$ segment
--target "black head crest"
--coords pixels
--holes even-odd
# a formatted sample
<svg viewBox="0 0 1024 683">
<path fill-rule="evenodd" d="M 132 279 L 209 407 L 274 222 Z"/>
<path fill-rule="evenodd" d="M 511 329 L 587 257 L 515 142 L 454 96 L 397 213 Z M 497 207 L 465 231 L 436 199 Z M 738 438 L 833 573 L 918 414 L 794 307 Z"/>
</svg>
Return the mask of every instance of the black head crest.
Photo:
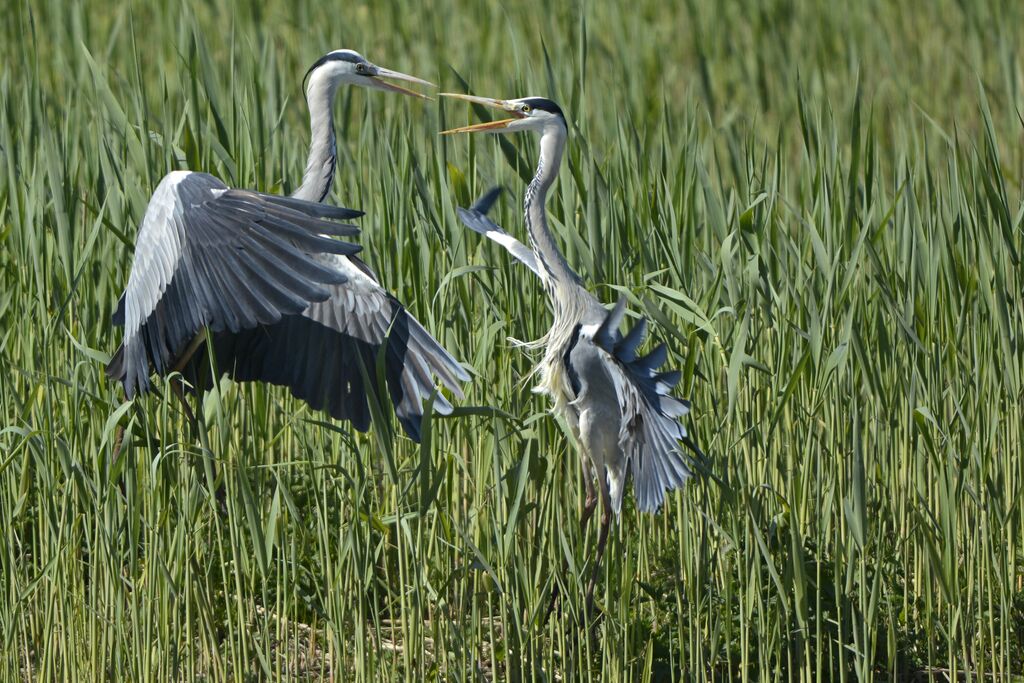
<svg viewBox="0 0 1024 683">
<path fill-rule="evenodd" d="M 534 109 L 545 111 L 559 116 L 564 120 L 565 116 L 558 104 L 549 99 L 540 97 L 529 97 L 521 100 L 524 104 L 527 104 Z"/>
<path fill-rule="evenodd" d="M 305 91 L 307 82 L 310 75 L 318 68 L 332 61 L 342 61 L 355 64 L 368 62 L 363 56 L 353 50 L 345 49 L 339 49 L 328 53 L 319 58 L 309 69 L 306 73 L 303 79 L 303 91 Z"/>
</svg>

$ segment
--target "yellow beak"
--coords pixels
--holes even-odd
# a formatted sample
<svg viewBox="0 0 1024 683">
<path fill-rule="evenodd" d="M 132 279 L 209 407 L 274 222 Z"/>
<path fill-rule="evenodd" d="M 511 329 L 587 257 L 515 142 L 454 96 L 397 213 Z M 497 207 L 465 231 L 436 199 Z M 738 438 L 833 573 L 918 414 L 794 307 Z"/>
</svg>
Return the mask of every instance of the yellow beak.
<svg viewBox="0 0 1024 683">
<path fill-rule="evenodd" d="M 439 134 L 445 135 L 458 133 L 479 132 L 498 130 L 505 128 L 515 121 L 526 117 L 518 109 L 514 103 L 503 100 L 453 93 L 440 93 L 440 96 L 461 99 L 469 102 L 503 110 L 512 114 L 511 118 L 471 125 L 443 131 Z"/>
<path fill-rule="evenodd" d="M 426 95 L 406 88 L 399 85 L 381 80 L 385 78 L 389 79 L 406 81 L 429 87 L 437 87 L 428 81 L 413 76 L 373 65 L 373 71 L 369 76 L 376 88 L 382 90 L 419 98 L 429 100 L 433 99 Z"/>
</svg>

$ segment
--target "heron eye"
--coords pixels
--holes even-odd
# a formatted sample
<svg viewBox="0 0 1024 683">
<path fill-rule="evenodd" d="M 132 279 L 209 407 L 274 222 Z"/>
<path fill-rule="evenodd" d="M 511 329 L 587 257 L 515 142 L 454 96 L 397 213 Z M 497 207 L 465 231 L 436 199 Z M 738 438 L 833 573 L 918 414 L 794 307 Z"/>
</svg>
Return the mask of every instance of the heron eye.
<svg viewBox="0 0 1024 683">
<path fill-rule="evenodd" d="M 356 67 L 357 72 L 365 72 L 365 65 L 362 63 L 358 63 L 357 62 Z"/>
<path fill-rule="evenodd" d="M 523 106 L 522 104 L 522 112 L 527 113 L 528 113 L 532 111 L 532 107 L 528 104 L 524 104 Z"/>
</svg>

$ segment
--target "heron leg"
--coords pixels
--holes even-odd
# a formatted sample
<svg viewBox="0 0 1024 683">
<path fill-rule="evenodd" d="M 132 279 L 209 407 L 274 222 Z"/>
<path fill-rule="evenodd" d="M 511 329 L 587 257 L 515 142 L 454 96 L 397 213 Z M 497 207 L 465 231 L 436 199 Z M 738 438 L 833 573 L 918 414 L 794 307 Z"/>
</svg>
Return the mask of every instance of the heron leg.
<svg viewBox="0 0 1024 683">
<path fill-rule="evenodd" d="M 580 451 L 581 463 L 586 495 L 583 510 L 580 519 L 580 526 L 581 532 L 585 532 L 587 526 L 596 508 L 598 498 L 595 489 L 593 481 L 593 469 L 591 465 L 589 457 L 581 446 Z"/>
<path fill-rule="evenodd" d="M 585 532 L 587 524 L 593 514 L 597 499 L 592 479 L 592 471 L 589 465 L 589 458 L 585 453 L 579 438 L 578 429 L 570 422 L 579 450 L 582 472 L 586 490 L 586 497 L 580 523 L 581 532 Z M 542 622 L 542 626 L 546 624 L 552 614 L 558 606 L 561 595 L 559 585 L 555 583 L 553 587 L 548 607 L 544 618 Z M 561 574 L 564 575 L 568 568 L 568 560 L 562 562 Z"/>
<path fill-rule="evenodd" d="M 597 506 L 598 499 L 593 490 L 593 487 L 588 478 L 588 490 L 580 520 L 580 530 L 584 532 Z"/>
<path fill-rule="evenodd" d="M 177 359 L 170 373 L 181 373 L 206 339 L 206 330 L 201 330 L 190 342 Z M 195 415 L 188 404 L 183 392 L 184 379 L 170 381 L 172 391 L 179 400 L 192 429 L 194 437 L 198 435 L 198 424 Z"/>
<path fill-rule="evenodd" d="M 201 423 L 202 415 L 196 416 L 191 409 L 185 397 L 183 388 L 185 384 L 184 379 L 171 380 L 172 390 L 179 399 L 192 430 L 193 438 L 198 439 L 202 446 L 204 453 L 204 473 L 210 486 L 214 488 L 214 497 L 222 515 L 227 515 L 226 487 L 223 481 L 217 484 L 218 475 L 217 470 L 213 463 L 212 454 L 203 432 Z M 206 340 L 207 336 L 206 330 L 201 330 L 192 340 L 179 357 L 171 372 L 182 372 L 195 354 Z"/>
<path fill-rule="evenodd" d="M 599 477 L 602 511 L 600 530 L 591 577 L 588 586 L 585 599 L 586 611 L 589 616 L 593 613 L 594 601 L 594 594 L 603 556 L 607 543 L 611 522 L 612 507 L 610 494 L 606 475 Z"/>
<path fill-rule="evenodd" d="M 596 506 L 597 497 L 593 481 L 594 475 L 593 461 L 587 451 L 581 434 L 580 417 L 573 408 L 566 415 L 566 422 L 569 427 L 579 455 L 586 496 L 579 523 L 581 532 L 585 532 L 587 526 Z"/>
<path fill-rule="evenodd" d="M 205 329 L 197 333 L 186 348 L 178 357 L 177 361 L 173 367 L 171 372 L 181 372 L 201 346 L 206 341 L 206 332 Z"/>
<path fill-rule="evenodd" d="M 184 394 L 184 382 L 181 380 L 171 380 L 171 387 L 172 391 L 179 401 L 182 407 L 184 413 L 190 425 L 194 437 L 198 436 L 198 421 L 187 400 Z"/>
</svg>

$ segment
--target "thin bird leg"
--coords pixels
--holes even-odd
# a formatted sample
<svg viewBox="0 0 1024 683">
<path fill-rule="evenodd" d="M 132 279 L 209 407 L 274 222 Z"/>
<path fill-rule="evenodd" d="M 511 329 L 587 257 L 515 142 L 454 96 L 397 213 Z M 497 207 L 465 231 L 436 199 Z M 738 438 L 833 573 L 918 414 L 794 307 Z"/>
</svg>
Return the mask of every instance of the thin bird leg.
<svg viewBox="0 0 1024 683">
<path fill-rule="evenodd" d="M 182 406 L 183 410 L 192 430 L 193 436 L 198 435 L 198 422 L 194 413 L 190 407 L 184 394 L 183 388 L 184 384 L 183 380 L 171 381 L 171 388 L 173 393 L 179 400 Z"/>
<path fill-rule="evenodd" d="M 589 522 L 596 508 L 598 500 L 593 482 L 593 473 L 586 460 L 586 456 L 581 456 L 585 486 L 586 496 L 580 520 L 580 526 L 581 532 L 585 532 Z"/>
<path fill-rule="evenodd" d="M 205 453 L 204 462 L 205 475 L 210 483 L 215 486 L 214 497 L 222 514 L 227 515 L 226 487 L 223 481 L 218 484 L 214 484 L 218 478 L 217 471 L 210 456 L 212 452 L 201 429 L 200 424 L 201 415 L 197 418 L 188 405 L 183 391 L 184 379 L 172 383 L 173 390 L 180 400 L 192 428 L 194 438 L 199 440 Z M 196 335 L 182 354 L 171 372 L 181 372 L 206 340 L 207 334 L 204 329 Z"/>
<path fill-rule="evenodd" d="M 196 335 L 182 354 L 171 372 L 181 372 L 206 338 L 205 331 Z M 181 402 L 186 416 L 189 421 L 194 433 L 198 433 L 197 420 L 185 398 L 180 383 L 172 383 L 172 390 Z M 111 462 L 116 462 L 122 450 L 125 431 L 125 427 L 119 424 L 115 431 L 114 445 Z"/>
<path fill-rule="evenodd" d="M 608 539 L 611 520 L 611 501 L 606 477 L 600 477 L 599 481 L 602 505 L 602 515 L 598 543 L 591 578 L 587 587 L 585 602 L 587 615 L 592 614 L 594 603 L 594 593 L 599 574 L 601 563 Z"/>
<path fill-rule="evenodd" d="M 201 330 L 193 339 L 179 357 L 171 371 L 174 372 L 181 372 L 191 359 L 196 352 L 206 340 L 206 330 Z"/>
<path fill-rule="evenodd" d="M 179 357 L 171 371 L 173 373 L 178 373 L 182 372 L 188 363 L 206 339 L 206 333 L 204 329 L 196 335 Z M 171 385 L 173 393 L 177 396 L 180 401 L 187 419 L 188 419 L 194 436 L 198 436 L 198 425 L 196 417 L 188 404 L 183 390 L 184 380 L 172 380 Z"/>
<path fill-rule="evenodd" d="M 589 522 L 596 508 L 598 499 L 593 480 L 593 470 L 590 459 L 584 449 L 577 430 L 573 430 L 579 454 L 586 495 L 583 510 L 579 522 L 581 535 L 585 532 Z M 553 589 L 548 608 L 542 625 L 546 623 L 557 606 L 560 596 L 560 591 L 557 582 Z M 568 562 L 564 561 L 561 574 L 564 575 L 568 568 Z"/>
</svg>

